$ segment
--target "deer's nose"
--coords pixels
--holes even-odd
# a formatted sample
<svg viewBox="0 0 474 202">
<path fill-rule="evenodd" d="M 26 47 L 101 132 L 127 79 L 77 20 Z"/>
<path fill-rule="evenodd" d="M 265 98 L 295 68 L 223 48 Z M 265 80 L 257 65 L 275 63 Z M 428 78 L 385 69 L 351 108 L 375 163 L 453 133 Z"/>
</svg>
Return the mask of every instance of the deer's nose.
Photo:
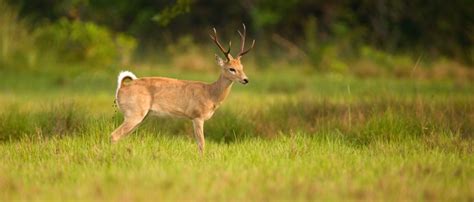
<svg viewBox="0 0 474 202">
<path fill-rule="evenodd" d="M 244 81 L 241 83 L 246 84 L 250 81 L 246 78 L 242 80 Z"/>
</svg>

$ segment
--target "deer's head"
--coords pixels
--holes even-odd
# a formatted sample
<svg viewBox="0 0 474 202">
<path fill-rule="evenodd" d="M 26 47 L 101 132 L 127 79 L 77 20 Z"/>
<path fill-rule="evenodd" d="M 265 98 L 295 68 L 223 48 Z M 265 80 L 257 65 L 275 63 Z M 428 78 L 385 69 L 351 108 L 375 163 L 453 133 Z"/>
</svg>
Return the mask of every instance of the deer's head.
<svg viewBox="0 0 474 202">
<path fill-rule="evenodd" d="M 241 48 L 239 53 L 235 59 L 230 53 L 231 43 L 229 40 L 229 47 L 226 51 L 219 41 L 217 36 L 217 32 L 215 28 L 213 28 L 213 34 L 209 34 L 211 38 L 218 47 L 221 50 L 225 57 L 225 59 L 220 58 L 216 53 L 216 60 L 218 65 L 222 68 L 222 72 L 223 76 L 229 80 L 239 82 L 243 84 L 248 84 L 249 80 L 244 71 L 240 60 L 242 56 L 249 52 L 254 46 L 256 40 L 253 40 L 251 47 L 244 51 L 246 32 L 246 28 L 244 23 L 243 26 L 243 33 L 238 30 L 238 32 L 241 38 Z"/>
</svg>

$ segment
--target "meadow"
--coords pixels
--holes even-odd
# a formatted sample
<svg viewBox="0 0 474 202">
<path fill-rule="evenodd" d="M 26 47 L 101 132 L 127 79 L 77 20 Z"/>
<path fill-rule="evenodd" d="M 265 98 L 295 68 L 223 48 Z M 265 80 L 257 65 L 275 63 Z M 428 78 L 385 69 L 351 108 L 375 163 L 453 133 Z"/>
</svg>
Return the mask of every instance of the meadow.
<svg viewBox="0 0 474 202">
<path fill-rule="evenodd" d="M 80 67 L 62 67 L 53 69 L 15 70 L 6 68 L 1 70 L 0 93 L 0 199 L 5 201 L 18 200 L 44 201 L 109 200 L 127 201 L 150 200 L 170 201 L 179 200 L 208 201 L 225 200 L 248 201 L 288 200 L 295 201 L 320 200 L 439 200 L 474 201 L 474 84 L 470 80 L 381 77 L 360 78 L 356 76 L 296 70 L 292 68 L 272 69 L 260 69 L 248 67 L 246 71 L 252 82 L 246 86 L 234 84 L 231 94 L 211 120 L 205 123 L 207 146 L 206 155 L 200 156 L 192 135 L 191 121 L 150 117 L 132 134 L 114 145 L 109 143 L 109 135 L 123 118 L 113 104 L 118 69 L 85 70 Z M 218 69 L 207 71 L 190 71 L 161 68 L 130 68 L 138 77 L 154 75 L 211 82 L 218 77 Z"/>
<path fill-rule="evenodd" d="M 168 1 L 88 1 L 66 0 L 60 1 L 0 0 L 0 201 L 348 201 L 474 201 L 474 83 L 472 21 L 472 3 L 468 1 L 447 3 L 406 0 L 384 1 L 237 1 L 231 4 L 214 1 L 205 2 L 188 0 Z M 231 39 L 233 55 L 239 50 L 237 29 L 243 30 L 243 22 L 247 27 L 247 48 L 253 39 L 257 40 L 255 48 L 242 60 L 251 83 L 245 86 L 236 83 L 227 99 L 210 120 L 205 123 L 206 153 L 200 155 L 192 134 L 192 123 L 188 120 L 147 117 L 137 130 L 116 144 L 110 144 L 110 134 L 124 119 L 114 104 L 117 76 L 120 70 L 132 70 L 138 77 L 161 76 L 210 82 L 218 78 L 219 69 L 214 61 L 214 53 L 221 54 L 207 36 L 215 26 L 224 45 Z"/>
</svg>

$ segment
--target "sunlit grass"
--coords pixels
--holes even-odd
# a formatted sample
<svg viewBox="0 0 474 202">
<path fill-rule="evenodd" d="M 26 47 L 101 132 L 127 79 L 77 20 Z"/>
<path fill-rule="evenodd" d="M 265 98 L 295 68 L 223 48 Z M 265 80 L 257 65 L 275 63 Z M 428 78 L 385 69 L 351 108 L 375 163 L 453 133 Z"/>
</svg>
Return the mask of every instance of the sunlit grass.
<svg viewBox="0 0 474 202">
<path fill-rule="evenodd" d="M 97 131 L 72 137 L 57 138 L 42 140 L 24 140 L 1 146 L 2 158 L 1 196 L 5 199 L 104 199 L 133 200 L 138 199 L 221 200 L 228 199 L 239 200 L 298 199 L 302 200 L 323 199 L 430 199 L 458 200 L 472 197 L 473 156 L 461 150 L 447 151 L 439 147 L 430 147 L 419 140 L 408 139 L 400 142 L 389 142 L 378 140 L 367 146 L 358 147 L 345 141 L 334 131 L 329 133 L 307 134 L 298 133 L 269 140 L 252 138 L 230 143 L 222 143 L 211 141 L 205 156 L 199 156 L 193 142 L 187 138 L 145 133 L 136 134 L 116 145 L 110 145 L 106 134 Z"/>
<path fill-rule="evenodd" d="M 232 93 L 212 119 L 206 122 L 205 130 L 208 146 L 205 156 L 199 156 L 193 137 L 190 121 L 148 117 L 138 130 L 115 145 L 109 143 L 109 134 L 123 119 L 113 106 L 116 72 L 24 72 L 13 76 L 14 72 L 4 71 L 5 78 L 0 85 L 0 142 L 0 198 L 7 200 L 132 200 L 322 200 L 364 199 L 379 200 L 472 200 L 474 196 L 474 150 L 473 129 L 474 100 L 472 83 L 459 85 L 451 81 L 440 81 L 385 79 L 362 79 L 332 75 L 268 72 L 254 72 L 250 86 L 235 85 Z M 211 81 L 217 75 L 193 73 L 180 74 L 160 72 L 160 76 Z M 150 70 L 137 70 L 139 76 L 155 73 Z"/>
</svg>

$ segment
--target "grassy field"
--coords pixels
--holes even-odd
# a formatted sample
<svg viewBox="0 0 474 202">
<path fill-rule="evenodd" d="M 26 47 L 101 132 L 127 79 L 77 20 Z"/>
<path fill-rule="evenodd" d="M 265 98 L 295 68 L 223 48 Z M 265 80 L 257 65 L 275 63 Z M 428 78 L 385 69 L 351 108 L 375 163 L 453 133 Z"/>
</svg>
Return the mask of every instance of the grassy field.
<svg viewBox="0 0 474 202">
<path fill-rule="evenodd" d="M 123 119 L 113 106 L 113 96 L 116 86 L 116 70 L 88 71 L 72 68 L 63 71 L 25 71 L 1 70 L 0 95 L 0 195 L 1 201 L 16 200 L 114 200 L 125 201 L 148 200 L 194 200 L 198 201 L 233 200 L 261 201 L 266 200 L 334 200 L 357 199 L 382 200 L 440 200 L 473 201 L 474 195 L 474 84 L 470 81 L 375 78 L 363 79 L 335 74 L 323 74 L 292 71 L 247 71 L 251 81 L 247 86 L 235 85 L 230 96 L 205 127 L 207 150 L 205 156 L 200 156 L 192 135 L 191 121 L 163 119 L 149 117 L 133 134 L 114 145 L 109 144 L 109 134 Z M 217 77 L 217 72 L 185 72 L 157 69 L 139 69 L 134 71 L 138 76 L 155 75 L 210 81 Z"/>
</svg>

